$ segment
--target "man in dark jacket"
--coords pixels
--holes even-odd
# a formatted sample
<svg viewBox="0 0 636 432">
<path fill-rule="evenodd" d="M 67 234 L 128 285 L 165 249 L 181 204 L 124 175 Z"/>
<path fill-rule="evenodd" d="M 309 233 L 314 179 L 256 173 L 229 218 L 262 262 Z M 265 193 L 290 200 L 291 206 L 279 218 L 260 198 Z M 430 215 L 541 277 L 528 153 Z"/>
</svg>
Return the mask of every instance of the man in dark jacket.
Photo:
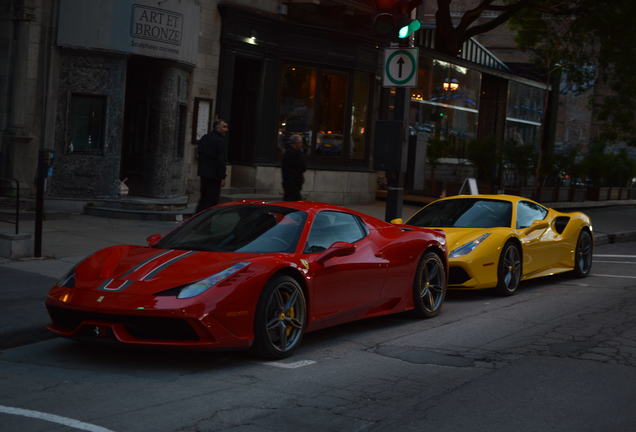
<svg viewBox="0 0 636 432">
<path fill-rule="evenodd" d="M 197 207 L 197 212 L 214 205 L 218 204 L 220 197 L 220 191 L 225 183 L 227 158 L 226 153 L 225 136 L 229 129 L 228 124 L 223 120 L 218 119 L 213 125 L 213 130 L 202 137 L 198 143 L 198 174 L 201 180 L 200 195 L 200 200 Z"/>
<path fill-rule="evenodd" d="M 298 201 L 302 199 L 301 195 L 301 191 L 304 181 L 304 174 L 306 167 L 305 157 L 302 151 L 303 141 L 302 136 L 298 134 L 293 134 L 290 138 L 289 146 L 284 155 L 282 162 L 282 176 L 285 201 Z"/>
</svg>

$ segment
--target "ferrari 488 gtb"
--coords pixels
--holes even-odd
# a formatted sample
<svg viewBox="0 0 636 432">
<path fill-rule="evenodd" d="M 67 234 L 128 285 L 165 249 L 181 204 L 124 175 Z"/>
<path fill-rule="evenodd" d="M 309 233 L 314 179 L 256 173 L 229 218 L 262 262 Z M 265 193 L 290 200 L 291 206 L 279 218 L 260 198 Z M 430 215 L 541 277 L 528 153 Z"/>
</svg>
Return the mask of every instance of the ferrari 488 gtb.
<svg viewBox="0 0 636 432">
<path fill-rule="evenodd" d="M 580 212 L 562 213 L 546 207 L 525 198 L 507 195 L 459 195 L 438 200 L 424 207 L 409 219 L 405 224 L 423 227 L 433 227 L 441 229 L 446 233 L 449 253 L 449 287 L 468 289 L 495 288 L 501 295 L 511 295 L 516 291 L 521 280 L 571 271 L 576 276 L 586 276 L 591 269 L 593 249 L 592 227 L 589 217 Z"/>
<path fill-rule="evenodd" d="M 148 238 L 148 246 L 114 246 L 99 251 L 81 262 L 50 290 L 46 303 L 52 321 L 49 328 L 61 335 L 78 339 L 119 341 L 128 344 L 206 348 L 252 348 L 259 355 L 271 358 L 284 358 L 296 348 L 305 332 L 359 319 L 410 310 L 422 317 L 435 316 L 439 311 L 445 298 L 447 275 L 445 234 L 438 231 L 397 226 L 344 208 L 319 203 L 297 202 L 288 203 L 240 202 L 216 206 L 194 216 L 165 236 L 153 235 Z"/>
</svg>

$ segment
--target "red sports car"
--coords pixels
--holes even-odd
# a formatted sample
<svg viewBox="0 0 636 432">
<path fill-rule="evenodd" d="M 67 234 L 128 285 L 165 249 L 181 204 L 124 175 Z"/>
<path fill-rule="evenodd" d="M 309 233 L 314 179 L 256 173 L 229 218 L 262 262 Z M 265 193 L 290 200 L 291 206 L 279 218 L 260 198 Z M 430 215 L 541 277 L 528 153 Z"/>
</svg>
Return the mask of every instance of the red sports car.
<svg viewBox="0 0 636 432">
<path fill-rule="evenodd" d="M 422 317 L 431 317 L 439 312 L 446 294 L 447 270 L 445 235 L 439 231 L 413 227 L 401 227 L 340 207 L 312 202 L 286 202 L 272 203 L 244 201 L 215 206 L 194 216 L 163 237 L 156 235 L 148 236 L 148 246 L 121 245 L 102 249 L 81 262 L 50 290 L 46 303 L 52 322 L 48 328 L 61 335 L 78 339 L 116 341 L 128 344 L 201 348 L 252 348 L 259 356 L 281 358 L 290 354 L 300 343 L 303 333 L 359 319 L 410 310 Z"/>
</svg>

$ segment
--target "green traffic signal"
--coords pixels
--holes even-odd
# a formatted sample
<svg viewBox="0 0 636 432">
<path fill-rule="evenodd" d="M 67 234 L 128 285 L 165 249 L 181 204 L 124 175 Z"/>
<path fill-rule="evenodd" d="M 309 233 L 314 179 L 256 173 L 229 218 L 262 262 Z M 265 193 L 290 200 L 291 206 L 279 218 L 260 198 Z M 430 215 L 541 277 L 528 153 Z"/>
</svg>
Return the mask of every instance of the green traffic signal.
<svg viewBox="0 0 636 432">
<path fill-rule="evenodd" d="M 416 20 L 412 20 L 409 24 L 400 28 L 398 34 L 398 38 L 402 38 L 401 39 L 405 38 L 409 36 L 421 28 L 421 23 L 419 20 L 415 19 Z"/>
</svg>

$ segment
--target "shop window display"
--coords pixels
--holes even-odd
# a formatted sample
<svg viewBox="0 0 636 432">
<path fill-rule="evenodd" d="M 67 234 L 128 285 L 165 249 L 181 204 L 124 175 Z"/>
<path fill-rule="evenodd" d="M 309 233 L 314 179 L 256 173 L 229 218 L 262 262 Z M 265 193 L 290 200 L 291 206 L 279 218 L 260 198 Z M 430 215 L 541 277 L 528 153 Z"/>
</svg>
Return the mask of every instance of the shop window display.
<svg viewBox="0 0 636 432">
<path fill-rule="evenodd" d="M 541 89 L 527 85 L 510 81 L 508 89 L 507 111 L 506 122 L 506 139 L 514 142 L 519 145 L 533 144 L 538 146 L 543 114 L 543 101 L 545 91 Z"/>
<path fill-rule="evenodd" d="M 68 153 L 100 153 L 103 151 L 104 139 L 104 130 L 106 103 L 106 98 L 101 96 L 73 94 L 71 98 L 70 127 L 70 138 L 67 149 Z"/>
<path fill-rule="evenodd" d="M 370 84 L 369 74 L 361 72 L 350 72 L 311 68 L 288 64 L 283 67 L 281 80 L 279 124 L 278 131 L 278 145 L 280 150 L 284 150 L 290 135 L 299 134 L 303 137 L 306 153 L 310 159 L 337 163 L 355 159 L 364 159 L 366 155 L 367 124 L 369 112 Z"/>
<path fill-rule="evenodd" d="M 422 59 L 418 74 L 418 87 L 411 89 L 410 96 L 411 103 L 410 118 L 411 133 L 425 134 L 431 137 L 437 137 L 448 141 L 448 156 L 463 157 L 466 144 L 477 136 L 479 97 L 481 78 L 481 73 L 454 64 L 434 59 Z"/>
</svg>

